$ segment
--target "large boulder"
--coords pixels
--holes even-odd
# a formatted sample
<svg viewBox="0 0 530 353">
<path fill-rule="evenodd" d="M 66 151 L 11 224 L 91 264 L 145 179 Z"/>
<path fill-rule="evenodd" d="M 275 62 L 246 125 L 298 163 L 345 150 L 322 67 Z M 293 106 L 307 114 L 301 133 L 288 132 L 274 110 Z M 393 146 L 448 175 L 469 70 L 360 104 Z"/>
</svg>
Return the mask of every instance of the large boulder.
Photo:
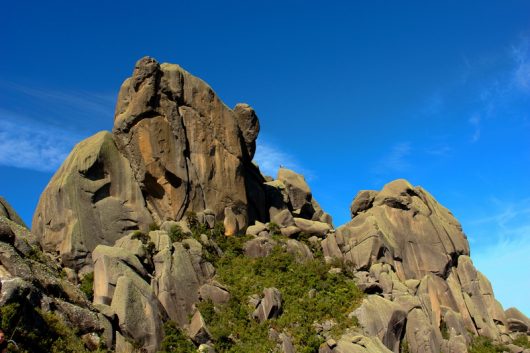
<svg viewBox="0 0 530 353">
<path fill-rule="evenodd" d="M 132 76 L 125 81 L 120 89 L 116 110 L 113 131 L 121 153 L 129 160 L 134 176 L 146 198 L 147 205 L 156 221 L 182 218 L 187 211 L 198 212 L 207 209 L 212 209 L 221 221 L 227 207 L 242 217 L 239 226 L 242 230 L 247 224 L 247 196 L 245 170 L 251 168 L 251 161 L 255 147 L 255 140 L 259 131 L 259 123 L 253 110 L 248 105 L 239 105 L 233 110 L 229 109 L 206 83 L 190 74 L 179 66 L 172 64 L 160 64 L 154 59 L 146 57 L 137 62 Z"/>
<path fill-rule="evenodd" d="M 450 212 L 442 206 L 428 193 L 420 187 L 414 187 L 404 180 L 397 180 L 388 184 L 379 192 L 360 192 L 352 204 L 352 221 L 337 229 L 337 235 L 332 239 L 323 241 L 323 248 L 328 251 L 341 247 L 344 259 L 352 263 L 357 270 L 367 269 L 375 262 L 391 263 L 400 279 L 420 279 L 429 272 L 445 277 L 450 267 L 454 264 L 459 255 L 469 255 L 469 245 L 460 225 Z M 333 253 L 325 253 L 327 257 Z M 337 244 L 327 244 L 334 241 Z"/>
<path fill-rule="evenodd" d="M 68 157 L 49 183 L 40 198 L 33 220 L 33 231 L 46 251 L 60 254 L 63 262 L 66 266 L 79 270 L 85 266 L 92 267 L 91 253 L 98 244 L 111 245 L 133 229 L 147 230 L 148 226 L 152 221 L 139 186 L 135 180 L 128 160 L 119 153 L 112 135 L 107 132 L 101 132 L 77 144 Z"/>
</svg>

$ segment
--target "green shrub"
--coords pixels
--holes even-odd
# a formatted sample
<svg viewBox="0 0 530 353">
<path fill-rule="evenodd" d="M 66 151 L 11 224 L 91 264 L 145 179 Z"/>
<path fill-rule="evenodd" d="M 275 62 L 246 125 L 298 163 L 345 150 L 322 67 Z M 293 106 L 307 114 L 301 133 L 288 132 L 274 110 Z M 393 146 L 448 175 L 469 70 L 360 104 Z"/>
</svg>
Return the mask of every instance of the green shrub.
<svg viewBox="0 0 530 353">
<path fill-rule="evenodd" d="M 215 340 L 217 352 L 267 352 L 274 349 L 275 343 L 270 341 L 268 337 L 269 325 L 279 332 L 286 330 L 292 337 L 299 353 L 317 352 L 323 340 L 317 335 L 313 325 L 333 318 L 337 323 L 331 333 L 337 337 L 348 327 L 355 326 L 355 320 L 349 319 L 346 315 L 357 307 L 363 294 L 358 290 L 353 281 L 344 274 L 330 274 L 328 265 L 319 260 L 314 260 L 301 263 L 297 262 L 294 256 L 277 247 L 269 257 L 253 259 L 242 256 L 243 237 L 227 237 L 221 244 L 225 253 L 217 262 L 216 266 L 220 282 L 228 287 L 232 297 L 228 304 L 223 305 L 214 310 L 211 303 L 201 303 L 199 307 Z M 251 294 L 262 294 L 263 288 L 276 287 L 281 291 L 283 302 L 283 313 L 279 318 L 260 324 L 249 318 L 253 309 L 246 304 Z M 316 289 L 316 296 L 308 295 L 311 289 Z"/>
<path fill-rule="evenodd" d="M 144 244 L 148 243 L 148 242 L 150 239 L 148 235 L 139 230 L 137 230 L 133 232 L 131 238 L 133 240 L 139 240 Z"/>
<path fill-rule="evenodd" d="M 160 229 L 159 225 L 155 223 L 151 223 L 149 226 L 149 231 L 155 231 Z"/>
<path fill-rule="evenodd" d="M 523 333 L 516 337 L 517 338 L 513 340 L 513 344 L 524 348 L 530 348 L 530 342 L 527 335 Z"/>
<path fill-rule="evenodd" d="M 280 226 L 277 224 L 273 222 L 269 222 L 268 224 L 268 228 L 272 236 L 273 235 L 281 235 Z"/>
<path fill-rule="evenodd" d="M 80 283 L 80 289 L 86 296 L 88 300 L 92 301 L 93 299 L 93 290 L 94 278 L 94 274 L 95 273 L 92 272 L 85 274 Z"/>
<path fill-rule="evenodd" d="M 24 353 L 39 353 L 43 352 L 62 353 L 83 353 L 88 352 L 80 338 L 76 334 L 75 330 L 71 327 L 65 324 L 59 316 L 52 312 L 42 312 L 41 310 L 33 308 L 31 304 L 24 300 L 23 302 L 11 303 L 4 305 L 0 309 L 1 324 L 7 335 L 17 343 L 19 349 L 14 349 L 9 351 Z M 101 348 L 98 352 L 105 352 Z"/>
<path fill-rule="evenodd" d="M 196 348 L 192 342 L 179 330 L 176 324 L 172 321 L 167 321 L 164 325 L 164 338 L 161 343 L 161 350 L 157 353 L 168 353 L 172 352 L 179 353 L 196 353 Z"/>
<path fill-rule="evenodd" d="M 187 236 L 183 231 L 181 226 L 177 224 L 175 224 L 170 227 L 168 234 L 170 238 L 171 242 L 177 242 L 181 241 L 187 237 Z"/>
<path fill-rule="evenodd" d="M 491 339 L 483 336 L 473 336 L 471 347 L 468 351 L 470 353 L 501 353 L 505 351 L 510 351 L 506 346 L 493 343 Z"/>
</svg>

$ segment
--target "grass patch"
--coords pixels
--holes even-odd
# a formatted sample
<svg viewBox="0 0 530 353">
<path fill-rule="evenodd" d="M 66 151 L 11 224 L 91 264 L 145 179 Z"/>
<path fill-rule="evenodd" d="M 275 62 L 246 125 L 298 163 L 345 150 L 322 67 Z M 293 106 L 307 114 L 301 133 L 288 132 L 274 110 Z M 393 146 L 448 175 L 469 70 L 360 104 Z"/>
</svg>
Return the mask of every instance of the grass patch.
<svg viewBox="0 0 530 353">
<path fill-rule="evenodd" d="M 486 337 L 480 336 L 473 337 L 471 345 L 468 351 L 470 353 L 501 353 L 505 351 L 510 351 L 506 346 L 493 343 L 491 339 Z"/>
<path fill-rule="evenodd" d="M 530 348 L 530 342 L 528 339 L 526 334 L 522 333 L 513 340 L 513 344 L 523 348 Z"/>
<path fill-rule="evenodd" d="M 182 331 L 178 329 L 177 325 L 172 321 L 167 321 L 164 325 L 164 338 L 161 343 L 161 348 L 157 353 L 168 353 L 172 352 L 187 353 L 195 353 L 197 350 L 195 346 L 191 341 Z"/>
<path fill-rule="evenodd" d="M 292 336 L 298 352 L 303 353 L 316 352 L 323 341 L 312 325 L 332 318 L 337 323 L 331 334 L 337 337 L 347 328 L 355 325 L 355 320 L 348 319 L 347 315 L 360 304 L 363 295 L 351 279 L 345 273 L 329 274 L 329 266 L 318 259 L 301 263 L 297 262 L 294 256 L 277 246 L 269 257 L 253 259 L 242 256 L 242 244 L 241 237 L 227 237 L 220 245 L 226 253 L 218 259 L 216 265 L 219 281 L 228 287 L 232 297 L 229 303 L 213 310 L 211 302 L 201 303 L 200 308 L 216 343 L 216 349 L 220 352 L 268 352 L 274 349 L 276 343 L 269 340 L 268 335 L 270 326 L 279 332 L 286 331 Z M 283 313 L 279 318 L 259 324 L 249 316 L 254 309 L 245 304 L 251 294 L 261 294 L 267 287 L 276 287 L 281 291 L 283 303 Z M 316 291 L 315 295 L 308 295 L 311 288 Z"/>
</svg>

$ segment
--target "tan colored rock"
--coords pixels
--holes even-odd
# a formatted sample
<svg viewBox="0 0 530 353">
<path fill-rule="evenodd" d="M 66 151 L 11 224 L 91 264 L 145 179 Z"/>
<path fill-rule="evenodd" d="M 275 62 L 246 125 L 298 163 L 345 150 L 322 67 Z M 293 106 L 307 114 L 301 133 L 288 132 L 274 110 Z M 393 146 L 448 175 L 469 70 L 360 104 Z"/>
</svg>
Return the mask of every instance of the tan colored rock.
<svg viewBox="0 0 530 353">
<path fill-rule="evenodd" d="M 211 340 L 211 335 L 206 326 L 206 324 L 200 312 L 197 310 L 193 316 L 191 320 L 190 324 L 188 328 L 188 334 L 192 341 L 199 345 L 204 344 Z"/>
<path fill-rule="evenodd" d="M 160 304 L 154 295 L 149 285 L 138 276 L 126 275 L 118 279 L 112 300 L 111 307 L 116 312 L 118 319 L 120 331 L 125 337 L 133 341 L 148 353 L 155 353 L 158 349 L 163 336 L 162 322 L 166 317 L 161 309 Z"/>
<path fill-rule="evenodd" d="M 379 338 L 375 337 L 368 337 L 357 335 L 344 335 L 338 340 L 336 346 L 330 352 L 337 353 L 391 353 L 392 351 L 385 347 L 385 345 L 381 342 Z"/>
<path fill-rule="evenodd" d="M 419 187 L 413 187 L 404 180 L 397 180 L 386 185 L 379 193 L 369 192 L 361 192 L 352 205 L 354 216 L 351 222 L 336 231 L 343 237 L 350 250 L 343 251 L 345 260 L 349 260 L 359 269 L 367 269 L 374 262 L 378 262 L 383 257 L 396 268 L 396 273 L 401 280 L 412 279 L 420 279 L 428 273 L 445 276 L 454 259 L 461 254 L 469 254 L 469 246 L 458 222 L 449 211 L 439 204 L 425 191 Z"/>
<path fill-rule="evenodd" d="M 229 109 L 206 83 L 190 74 L 177 65 L 169 64 L 160 64 L 153 59 L 146 57 L 137 62 L 132 76 L 123 83 L 118 98 L 113 131 L 117 139 L 120 151 L 127 157 L 145 195 L 148 206 L 156 220 L 181 219 L 187 211 L 199 212 L 210 208 L 221 221 L 225 215 L 225 208 L 230 207 L 235 214 L 242 217 L 247 225 L 247 195 L 244 169 L 251 166 L 252 149 L 259 127 L 255 113 L 246 105 L 238 105 L 235 111 Z"/>
<path fill-rule="evenodd" d="M 92 255 L 94 260 L 94 304 L 110 304 L 114 295 L 114 291 L 118 280 L 121 276 L 128 275 L 135 275 L 139 274 L 146 279 L 148 273 L 134 254 L 127 250 L 122 248 L 99 245 L 94 251 Z"/>
<path fill-rule="evenodd" d="M 33 220 L 33 231 L 46 251 L 59 253 L 65 265 L 78 270 L 85 266 L 91 266 L 90 253 L 99 244 L 110 245 L 134 229 L 146 230 L 152 219 L 145 206 L 145 202 L 140 189 L 134 178 L 129 163 L 118 151 L 111 134 L 107 132 L 101 132 L 77 144 L 66 160 L 51 180 L 41 196 Z"/>
<path fill-rule="evenodd" d="M 506 320 L 509 331 L 514 332 L 518 332 L 525 333 L 530 335 L 530 319 L 517 309 L 512 307 L 507 309 L 505 313 Z"/>
<path fill-rule="evenodd" d="M 215 281 L 212 281 L 203 285 L 199 288 L 199 297 L 201 301 L 205 301 L 210 300 L 215 304 L 225 304 L 230 300 L 231 296 L 230 294 L 222 285 Z"/>
<path fill-rule="evenodd" d="M 298 261 L 305 261 L 311 260 L 315 259 L 311 251 L 307 245 L 299 241 L 292 239 L 288 239 L 286 245 L 287 249 L 287 253 L 288 252 L 292 254 L 296 257 Z"/>
<path fill-rule="evenodd" d="M 359 308 L 354 311 L 354 314 L 357 318 L 364 332 L 368 336 L 375 336 L 379 338 L 388 349 L 396 353 L 399 353 L 400 341 L 406 322 L 407 313 L 401 309 L 400 305 L 394 303 L 377 295 L 371 295 L 364 299 Z"/>
<path fill-rule="evenodd" d="M 282 299 L 281 294 L 277 288 L 265 288 L 263 292 L 263 297 L 260 301 L 252 315 L 252 317 L 256 319 L 260 323 L 266 320 L 277 318 L 282 312 Z"/>
<path fill-rule="evenodd" d="M 155 266 L 155 277 L 153 283 L 154 292 L 165 309 L 171 319 L 182 327 L 188 324 L 188 319 L 194 310 L 194 305 L 199 299 L 199 288 L 207 278 L 206 274 L 202 272 L 202 268 L 195 257 L 198 254 L 190 247 L 188 252 L 181 243 L 175 243 L 173 250 L 167 249 L 163 250 L 156 254 L 153 259 Z"/>
<path fill-rule="evenodd" d="M 244 251 L 245 255 L 252 258 L 265 257 L 271 254 L 273 250 L 277 243 L 273 240 L 267 237 L 260 236 L 248 241 L 244 245 Z"/>
<path fill-rule="evenodd" d="M 421 309 L 414 309 L 407 315 L 406 332 L 406 338 L 409 349 L 410 352 L 421 353 L 439 353 L 440 349 L 441 337 L 431 323 L 429 319 Z"/>
<path fill-rule="evenodd" d="M 299 218 L 295 217 L 294 220 L 296 226 L 303 232 L 307 234 L 317 235 L 322 237 L 326 235 L 331 229 L 330 225 L 326 223 Z"/>
</svg>

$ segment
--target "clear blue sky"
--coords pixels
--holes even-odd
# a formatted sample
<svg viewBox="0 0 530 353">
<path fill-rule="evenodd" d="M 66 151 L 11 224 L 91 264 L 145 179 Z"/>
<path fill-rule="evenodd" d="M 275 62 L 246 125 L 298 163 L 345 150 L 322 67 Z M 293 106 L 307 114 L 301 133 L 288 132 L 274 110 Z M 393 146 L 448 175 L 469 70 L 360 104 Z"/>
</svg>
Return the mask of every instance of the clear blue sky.
<svg viewBox="0 0 530 353">
<path fill-rule="evenodd" d="M 74 144 L 102 129 L 111 130 L 115 98 L 122 81 L 130 75 L 136 59 L 149 54 L 162 62 L 177 63 L 209 83 L 229 107 L 244 101 L 255 107 L 262 125 L 257 158 L 266 173 L 273 174 L 280 163 L 305 174 L 317 199 L 339 225 L 347 221 L 350 201 L 360 189 L 378 189 L 395 178 L 405 178 L 427 189 L 460 220 L 470 241 L 474 263 L 491 279 L 497 296 L 505 307 L 517 306 L 530 316 L 530 72 L 530 1 L 493 1 L 395 2 L 297 1 L 223 2 L 195 1 L 141 2 L 133 1 L 5 2 L 0 13 L 0 195 L 5 196 L 29 224 L 41 191 Z"/>
</svg>

